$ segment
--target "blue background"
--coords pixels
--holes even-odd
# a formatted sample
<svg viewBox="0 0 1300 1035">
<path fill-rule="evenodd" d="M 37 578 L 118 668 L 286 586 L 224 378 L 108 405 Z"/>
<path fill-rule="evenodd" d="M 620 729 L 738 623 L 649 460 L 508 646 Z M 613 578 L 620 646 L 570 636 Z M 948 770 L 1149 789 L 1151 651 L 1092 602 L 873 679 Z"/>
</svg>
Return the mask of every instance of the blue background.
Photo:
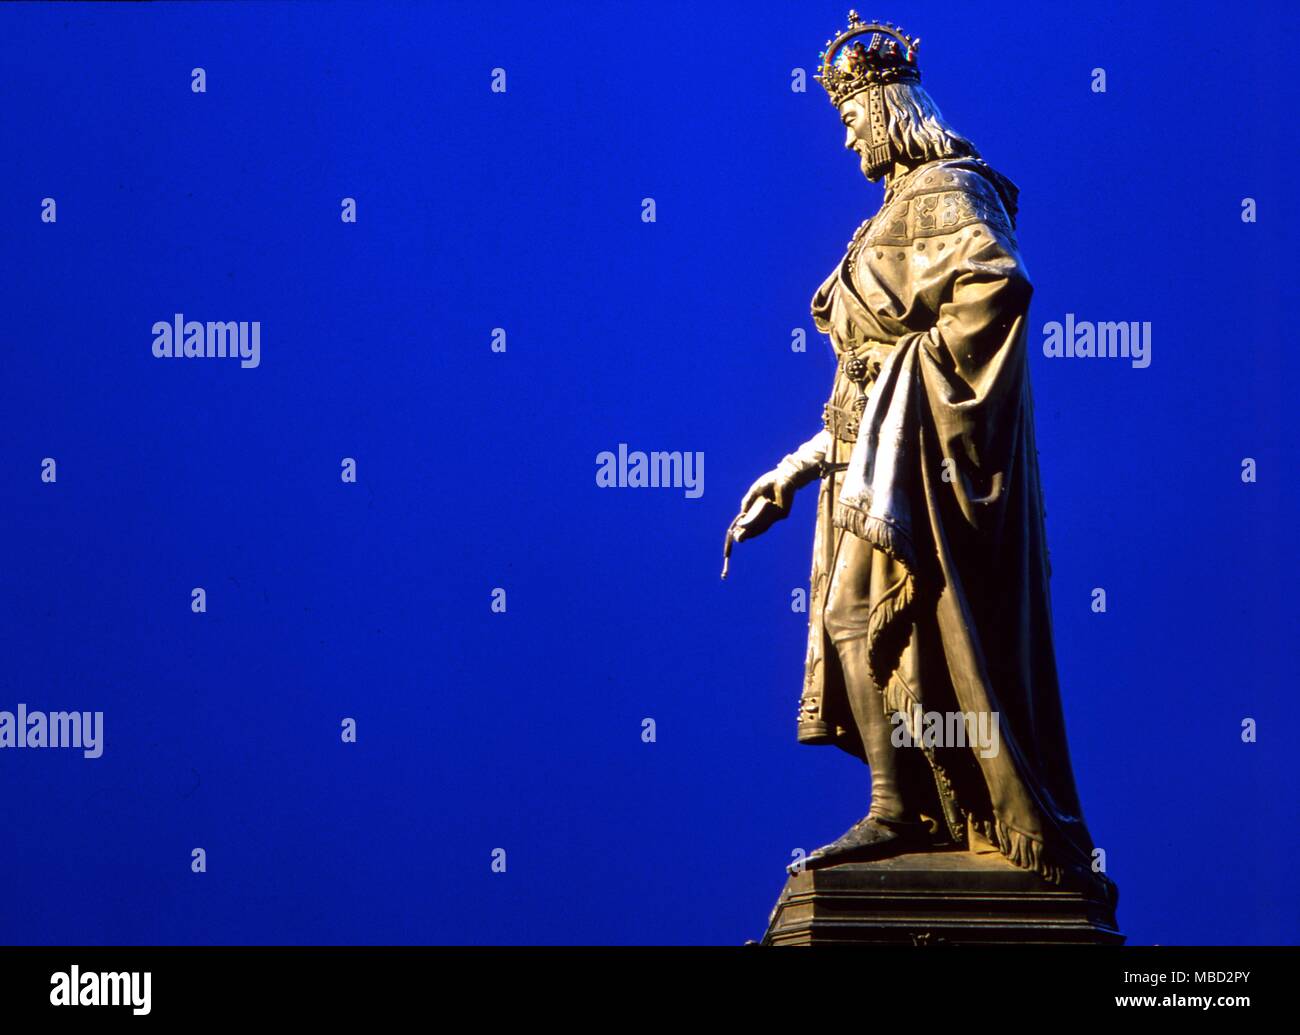
<svg viewBox="0 0 1300 1035">
<path fill-rule="evenodd" d="M 846 755 L 794 741 L 806 621 L 789 603 L 809 574 L 811 498 L 761 540 L 737 547 L 730 581 L 718 581 L 722 534 L 749 482 L 817 430 L 834 363 L 807 315 L 811 295 L 880 198 L 841 146 L 843 132 L 818 85 L 789 89 L 847 13 L 841 4 L 746 4 L 717 5 L 351 4 L 7 6 L 0 12 L 0 215 L 4 302 L 0 423 L 5 653 L 0 708 L 104 710 L 106 751 L 0 751 L 0 941 L 26 943 L 726 943 L 760 937 L 793 850 L 826 842 L 866 810 L 867 770 Z M 1020 241 L 1036 287 L 1031 354 L 1068 734 L 1086 816 L 1121 890 L 1120 923 L 1134 943 L 1264 943 L 1300 941 L 1297 846 L 1294 470 L 1294 266 L 1300 197 L 1285 177 L 1293 156 L 1295 26 L 1278 5 L 1237 4 L 1229 24 L 1209 4 L 1087 6 L 897 3 L 885 14 L 922 38 L 926 85 L 955 126 L 1023 189 Z M 262 365 L 153 359 L 151 325 L 178 311 L 198 320 L 261 320 Z M 1065 316 L 1153 323 L 1152 366 L 1043 357 L 1041 324 Z M 705 493 L 597 488 L 594 457 L 618 446 L 705 452 Z M 359 743 L 340 743 L 342 717 L 358 719 Z M 340 482 L 341 458 L 358 459 L 358 484 Z M 207 588 L 208 614 L 190 613 L 192 587 Z M 41 458 L 58 460 L 58 484 L 40 482 Z M 358 199 L 357 225 L 339 221 L 344 196 Z M 207 849 L 208 873 L 190 873 L 191 848 Z M 1090 612 L 1094 586 L 1108 590 L 1109 613 Z M 489 351 L 491 328 L 507 329 L 508 352 Z M 1241 743 L 1242 718 L 1259 722 L 1258 744 Z M 1244 196 L 1258 199 L 1258 223 L 1240 221 Z M 1258 484 L 1240 481 L 1245 456 L 1259 461 Z M 207 69 L 207 93 L 190 92 L 192 67 Z M 791 352 L 792 328 L 809 330 L 808 352 Z M 39 220 L 45 196 L 57 199 L 57 224 Z M 507 93 L 488 89 L 495 66 L 507 69 Z M 489 610 L 496 586 L 508 590 L 507 614 Z M 1108 92 L 1090 91 L 1095 66 L 1107 69 Z M 657 223 L 640 221 L 645 196 L 657 199 Z"/>
</svg>

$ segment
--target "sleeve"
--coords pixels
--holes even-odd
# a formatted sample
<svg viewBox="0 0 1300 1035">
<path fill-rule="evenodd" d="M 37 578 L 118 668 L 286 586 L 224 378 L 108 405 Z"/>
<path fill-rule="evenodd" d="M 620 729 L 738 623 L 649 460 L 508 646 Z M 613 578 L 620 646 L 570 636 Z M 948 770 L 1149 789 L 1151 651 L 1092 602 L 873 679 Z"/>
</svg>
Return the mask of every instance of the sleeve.
<svg viewBox="0 0 1300 1035">
<path fill-rule="evenodd" d="M 831 446 L 829 431 L 823 429 L 814 436 L 782 459 L 777 468 L 779 475 L 795 489 L 799 488 L 819 478 L 820 465 Z"/>
<path fill-rule="evenodd" d="M 923 343 L 931 355 L 976 393 L 999 373 L 999 361 L 1005 359 L 1004 346 L 1014 339 L 1026 319 L 1033 288 L 1014 244 L 990 224 L 981 223 L 966 227 L 955 251 L 943 301 L 939 305 L 936 322 Z"/>
</svg>

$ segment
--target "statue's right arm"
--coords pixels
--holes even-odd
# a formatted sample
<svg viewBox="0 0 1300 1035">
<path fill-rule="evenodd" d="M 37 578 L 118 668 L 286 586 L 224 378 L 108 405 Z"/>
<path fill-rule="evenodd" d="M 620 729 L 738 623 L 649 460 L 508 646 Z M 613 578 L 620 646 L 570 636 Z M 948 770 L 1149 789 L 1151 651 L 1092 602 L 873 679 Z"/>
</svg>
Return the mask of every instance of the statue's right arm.
<svg viewBox="0 0 1300 1035">
<path fill-rule="evenodd" d="M 754 482 L 744 498 L 741 509 L 743 513 L 761 496 L 771 500 L 784 510 L 789 510 L 795 491 L 819 478 L 820 466 L 831 446 L 830 433 L 825 428 L 783 458 L 777 466 Z"/>
</svg>

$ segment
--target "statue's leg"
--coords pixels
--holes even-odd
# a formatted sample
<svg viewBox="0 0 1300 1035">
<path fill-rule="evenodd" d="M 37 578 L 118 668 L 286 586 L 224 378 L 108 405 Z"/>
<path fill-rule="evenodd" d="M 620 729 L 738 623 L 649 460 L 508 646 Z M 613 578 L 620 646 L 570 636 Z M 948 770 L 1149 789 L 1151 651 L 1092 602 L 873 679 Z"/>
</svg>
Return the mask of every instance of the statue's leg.
<svg viewBox="0 0 1300 1035">
<path fill-rule="evenodd" d="M 900 751 L 891 741 L 892 725 L 885 714 L 881 690 L 872 680 L 867 662 L 867 638 L 870 603 L 869 589 L 873 546 L 846 531 L 837 554 L 824 614 L 825 629 L 839 656 L 852 712 L 866 753 L 871 775 L 871 800 L 868 814 L 836 841 L 809 854 L 807 865 L 825 864 L 852 856 L 856 858 L 879 857 L 913 849 L 929 843 L 929 828 L 903 791 Z"/>
<path fill-rule="evenodd" d="M 881 691 L 872 680 L 867 662 L 867 637 L 870 608 L 869 592 L 872 545 L 846 531 L 837 553 L 824 618 L 826 631 L 839 656 L 852 713 L 864 746 L 871 771 L 871 793 L 870 814 L 880 819 L 908 821 L 920 818 L 910 811 L 902 798 L 896 749 L 890 741 L 892 726 L 885 714 Z"/>
</svg>

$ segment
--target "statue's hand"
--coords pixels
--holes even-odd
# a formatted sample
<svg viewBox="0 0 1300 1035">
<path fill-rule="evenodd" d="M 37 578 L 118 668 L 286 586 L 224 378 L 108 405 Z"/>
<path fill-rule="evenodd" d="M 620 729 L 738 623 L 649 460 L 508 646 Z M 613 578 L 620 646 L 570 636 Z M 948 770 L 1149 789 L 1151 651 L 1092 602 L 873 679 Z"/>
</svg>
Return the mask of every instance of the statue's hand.
<svg viewBox="0 0 1300 1035">
<path fill-rule="evenodd" d="M 746 513 L 761 498 L 765 498 L 785 508 L 794 490 L 790 485 L 788 476 L 778 468 L 764 474 L 754 481 L 742 499 L 741 512 Z"/>
<path fill-rule="evenodd" d="M 831 444 L 830 433 L 824 429 L 781 460 L 778 466 L 760 477 L 752 484 L 742 500 L 740 515 L 729 528 L 729 543 L 755 537 L 780 520 L 788 516 L 796 490 L 820 478 L 825 453 Z"/>
<path fill-rule="evenodd" d="M 756 537 L 776 522 L 786 517 L 796 488 L 787 474 L 779 469 L 775 469 L 763 475 L 753 483 L 742 500 L 741 515 L 733 526 L 733 537 L 736 542 Z"/>
</svg>

